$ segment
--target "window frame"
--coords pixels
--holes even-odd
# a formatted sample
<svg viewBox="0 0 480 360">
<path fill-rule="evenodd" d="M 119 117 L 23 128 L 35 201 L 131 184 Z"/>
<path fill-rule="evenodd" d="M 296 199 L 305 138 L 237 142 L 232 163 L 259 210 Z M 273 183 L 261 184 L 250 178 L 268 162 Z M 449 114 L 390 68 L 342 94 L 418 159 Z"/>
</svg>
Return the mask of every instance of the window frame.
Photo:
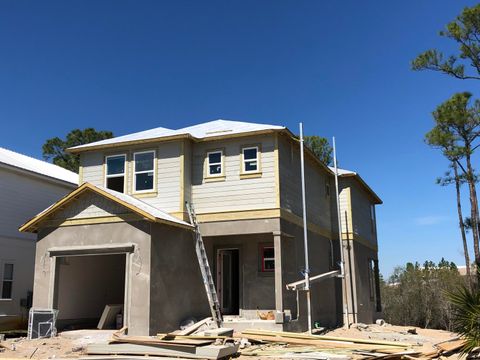
<svg viewBox="0 0 480 360">
<path fill-rule="evenodd" d="M 274 245 L 263 245 L 260 247 L 261 255 L 261 272 L 264 273 L 271 273 L 275 271 L 275 249 Z M 274 256 L 271 258 L 266 258 L 265 255 L 265 249 L 273 249 L 274 253 Z M 265 261 L 273 261 L 274 266 L 273 269 L 266 269 L 265 265 Z"/>
<path fill-rule="evenodd" d="M 221 178 L 225 177 L 224 160 L 224 150 L 222 149 L 216 149 L 212 150 L 208 150 L 206 153 L 206 171 L 205 178 Z M 216 153 L 220 153 L 220 163 L 214 163 L 210 163 L 210 154 L 214 154 Z M 221 170 L 222 171 L 218 174 L 211 174 L 210 171 L 210 166 L 213 165 L 218 165 L 216 164 L 220 164 Z"/>
<path fill-rule="evenodd" d="M 124 178 L 124 182 L 123 191 L 124 195 L 126 193 L 127 183 L 127 154 L 125 153 L 119 153 L 121 154 L 117 154 L 107 155 L 105 156 L 104 165 L 104 187 L 108 189 L 109 189 L 107 185 L 107 179 L 110 178 L 120 177 L 123 176 Z M 120 157 L 118 156 L 123 156 L 124 160 L 124 170 L 123 175 L 121 174 L 117 174 L 109 175 L 108 172 L 108 159 L 114 157 Z"/>
<path fill-rule="evenodd" d="M 241 174 L 256 174 L 261 172 L 261 150 L 259 145 L 243 145 L 241 149 Z M 247 162 L 256 161 L 252 159 L 245 159 L 245 150 L 249 150 L 251 149 L 256 149 L 256 155 L 257 169 L 255 170 L 246 170 L 246 166 L 245 166 Z"/>
<path fill-rule="evenodd" d="M 13 300 L 13 295 L 15 276 L 15 263 L 16 262 L 7 260 L 2 262 L 2 266 L 1 271 L 2 269 L 1 278 L 0 297 L 0 301 L 2 300 L 4 301 Z M 9 282 L 11 284 L 10 291 L 10 297 L 5 297 L 3 293 L 3 286 L 5 282 Z M 8 265 L 12 265 L 12 278 L 10 279 L 5 279 L 5 267 Z"/>
<path fill-rule="evenodd" d="M 134 194 L 151 193 L 156 191 L 157 174 L 157 162 L 156 151 L 157 150 L 154 149 L 150 150 L 139 151 L 133 152 L 132 160 L 133 164 L 132 169 L 132 178 L 133 176 L 132 184 L 133 190 L 132 188 L 132 193 Z M 139 171 L 138 173 L 136 170 L 136 163 L 135 158 L 137 154 L 144 154 L 147 153 L 153 153 L 153 169 L 151 170 Z M 136 188 L 136 174 L 149 173 L 153 171 L 153 185 L 152 189 L 138 190 Z"/>
</svg>

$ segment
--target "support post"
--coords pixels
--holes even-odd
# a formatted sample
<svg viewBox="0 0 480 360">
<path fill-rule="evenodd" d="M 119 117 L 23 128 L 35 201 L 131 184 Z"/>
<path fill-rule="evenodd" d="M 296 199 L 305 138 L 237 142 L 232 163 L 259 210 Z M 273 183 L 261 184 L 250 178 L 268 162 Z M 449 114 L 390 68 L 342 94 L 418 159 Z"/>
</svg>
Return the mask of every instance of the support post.
<svg viewBox="0 0 480 360">
<path fill-rule="evenodd" d="M 282 241 L 281 232 L 273 232 L 274 244 L 275 272 L 275 310 L 276 308 L 275 321 L 277 323 L 283 323 L 284 321 L 283 296 L 284 292 L 283 279 L 283 274 L 282 251 Z"/>
</svg>

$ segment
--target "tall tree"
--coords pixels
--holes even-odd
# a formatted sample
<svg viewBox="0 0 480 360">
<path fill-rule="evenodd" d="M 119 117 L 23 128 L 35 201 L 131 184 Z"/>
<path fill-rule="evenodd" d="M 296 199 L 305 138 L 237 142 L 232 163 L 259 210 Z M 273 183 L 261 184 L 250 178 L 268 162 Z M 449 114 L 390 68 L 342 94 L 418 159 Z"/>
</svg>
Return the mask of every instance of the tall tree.
<svg viewBox="0 0 480 360">
<path fill-rule="evenodd" d="M 331 165 L 333 160 L 332 156 L 333 150 L 326 138 L 318 136 L 304 136 L 304 140 L 305 144 L 323 163 L 327 165 Z"/>
<path fill-rule="evenodd" d="M 450 167 L 453 169 L 453 177 L 451 172 L 447 172 L 443 178 L 438 178 L 437 183 L 444 187 L 453 183 L 455 183 L 457 212 L 463 247 L 465 260 L 466 270 L 466 274 L 470 285 L 472 280 L 471 273 L 470 269 L 471 265 L 466 234 L 466 229 L 465 222 L 463 218 L 463 214 L 461 200 L 461 187 L 463 180 L 458 171 L 458 165 L 456 161 L 452 159 L 448 159 L 451 161 Z"/>
<path fill-rule="evenodd" d="M 440 31 L 439 35 L 448 38 L 456 42 L 458 46 L 458 53 L 447 57 L 440 51 L 436 49 L 431 49 L 424 52 L 419 55 L 413 60 L 411 65 L 413 70 L 431 70 L 440 72 L 454 77 L 460 79 L 473 79 L 480 80 L 480 4 L 474 6 L 465 8 L 459 16 L 453 21 L 446 25 L 446 30 Z M 466 72 L 466 67 L 471 70 Z"/>
<path fill-rule="evenodd" d="M 64 168 L 78 173 L 79 167 L 79 155 L 67 153 L 66 149 L 70 147 L 81 145 L 101 140 L 112 138 L 114 134 L 110 131 L 98 131 L 92 128 L 87 128 L 83 130 L 75 129 L 68 133 L 65 140 L 55 137 L 47 140 L 42 147 L 44 160 L 52 160 L 53 163 Z"/>
<path fill-rule="evenodd" d="M 476 185 L 477 177 L 473 168 L 471 159 L 472 155 L 476 149 L 480 145 L 478 141 L 480 133 L 480 103 L 477 99 L 470 107 L 469 104 L 472 94 L 468 93 L 458 93 L 453 95 L 450 99 L 439 105 L 433 113 L 435 122 L 435 126 L 426 136 L 426 142 L 432 146 L 441 148 L 446 157 L 457 164 L 469 188 L 471 214 L 472 232 L 474 243 L 475 260 L 478 266 L 480 262 L 479 235 L 479 228 L 480 222 L 478 208 L 478 202 L 476 190 Z M 464 159 L 465 164 L 460 160 Z"/>
</svg>

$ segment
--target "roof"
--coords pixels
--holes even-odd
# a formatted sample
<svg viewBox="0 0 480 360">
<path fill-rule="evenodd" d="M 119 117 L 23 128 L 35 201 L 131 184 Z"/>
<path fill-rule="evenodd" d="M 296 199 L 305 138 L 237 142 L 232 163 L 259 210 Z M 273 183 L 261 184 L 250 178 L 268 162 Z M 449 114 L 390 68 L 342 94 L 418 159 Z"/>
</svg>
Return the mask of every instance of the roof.
<svg viewBox="0 0 480 360">
<path fill-rule="evenodd" d="M 21 154 L 4 148 L 0 147 L 0 163 L 27 171 L 31 172 L 52 178 L 73 184 L 78 186 L 78 174 L 56 165 Z"/>
<path fill-rule="evenodd" d="M 354 177 L 367 192 L 372 195 L 377 205 L 378 204 L 383 204 L 383 202 L 381 199 L 370 187 L 362 178 L 358 173 L 350 170 L 345 169 L 337 168 L 339 177 Z M 335 168 L 329 166 L 329 168 L 335 175 Z"/>
<path fill-rule="evenodd" d="M 195 140 L 207 140 L 213 138 L 226 136 L 239 135 L 258 132 L 269 131 L 275 131 L 287 129 L 284 126 L 272 125 L 220 119 L 196 125 L 182 128 L 174 130 L 161 127 L 95 142 L 69 148 L 68 150 L 72 152 L 78 152 L 100 147 L 108 147 L 115 144 L 135 142 L 143 142 L 160 139 L 185 137 L 189 137 Z"/>
<path fill-rule="evenodd" d="M 192 229 L 191 225 L 157 208 L 131 196 L 109 189 L 88 183 L 84 183 L 79 187 L 62 198 L 21 226 L 18 231 L 27 232 L 36 232 L 38 224 L 56 211 L 61 209 L 67 204 L 76 200 L 80 194 L 90 191 L 95 193 L 119 204 L 127 208 L 138 215 L 147 219 L 153 222 L 157 222 L 180 227 Z"/>
</svg>

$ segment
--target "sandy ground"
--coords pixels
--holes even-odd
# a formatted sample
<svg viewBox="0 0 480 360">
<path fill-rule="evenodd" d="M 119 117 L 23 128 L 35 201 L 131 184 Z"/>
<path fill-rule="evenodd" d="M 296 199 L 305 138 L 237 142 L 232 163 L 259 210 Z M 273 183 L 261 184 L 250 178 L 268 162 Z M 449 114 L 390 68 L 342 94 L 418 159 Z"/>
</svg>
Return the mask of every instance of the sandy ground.
<svg viewBox="0 0 480 360">
<path fill-rule="evenodd" d="M 85 355 L 83 351 L 87 344 L 95 342 L 103 342 L 110 338 L 112 331 L 106 330 L 78 330 L 60 333 L 57 337 L 49 339 L 28 340 L 25 338 L 8 339 L 0 344 L 7 348 L 0 353 L 0 358 L 47 359 L 68 359 L 77 358 Z M 341 328 L 328 332 L 327 335 L 342 337 L 349 337 L 402 342 L 420 345 L 420 349 L 428 351 L 434 349 L 433 344 L 448 340 L 456 337 L 456 335 L 447 331 L 424 329 L 419 328 L 394 326 L 387 324 L 383 326 L 373 325 L 364 326 L 366 325 L 355 326 L 349 329 L 345 329 Z M 260 359 L 267 357 L 255 356 L 240 356 L 236 359 Z M 285 346 L 279 345 L 270 346 L 267 348 L 275 350 L 287 350 Z M 454 354 L 451 359 L 457 358 Z M 269 360 L 276 357 L 268 357 Z"/>
</svg>

